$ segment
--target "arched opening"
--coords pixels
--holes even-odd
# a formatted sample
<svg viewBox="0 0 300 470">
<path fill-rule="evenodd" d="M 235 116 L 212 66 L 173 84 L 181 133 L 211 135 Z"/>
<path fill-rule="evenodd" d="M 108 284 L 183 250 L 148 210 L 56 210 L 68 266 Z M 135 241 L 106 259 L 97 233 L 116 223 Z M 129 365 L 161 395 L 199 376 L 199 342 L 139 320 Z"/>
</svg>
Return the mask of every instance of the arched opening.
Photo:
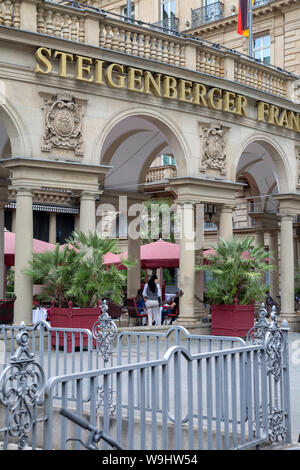
<svg viewBox="0 0 300 470">
<path fill-rule="evenodd" d="M 126 245 L 122 243 L 128 234 L 126 224 L 130 225 L 130 206 L 137 204 L 142 204 L 147 200 L 168 200 L 172 203 L 174 196 L 167 188 L 169 180 L 179 175 L 186 176 L 188 163 L 186 157 L 188 153 L 185 149 L 184 138 L 166 121 L 150 115 L 142 114 L 134 114 L 119 119 L 107 131 L 101 147 L 100 158 L 100 163 L 112 166 L 107 174 L 104 183 L 103 192 L 98 205 L 96 215 L 99 216 L 102 210 L 100 205 L 107 202 L 107 210 L 105 215 L 111 222 L 112 230 L 106 230 L 109 235 L 118 238 L 121 249 L 128 249 L 128 255 L 137 259 L 140 245 L 149 242 L 149 237 L 144 238 L 145 234 L 141 228 L 139 240 L 133 239 L 129 233 Z M 131 270 L 128 270 L 128 295 L 135 295 L 141 281 L 140 273 L 136 268 L 131 277 Z M 117 197 L 121 194 L 128 196 L 128 204 L 125 209 L 127 213 L 125 217 Z M 162 231 L 156 229 L 152 241 L 159 239 Z M 101 224 L 100 218 L 97 218 L 97 231 Z M 158 215 L 157 220 L 160 225 L 161 219 Z M 115 214 L 113 214 L 113 207 L 115 203 Z M 173 279 L 178 278 L 173 274 Z"/>
<path fill-rule="evenodd" d="M 283 160 L 277 149 L 268 142 L 258 139 L 247 144 L 239 158 L 236 169 L 236 180 L 244 184 L 243 188 L 237 195 L 237 208 L 234 214 L 234 224 L 235 228 L 250 228 L 254 226 L 254 217 L 259 214 L 272 215 L 276 216 L 278 211 L 278 203 L 273 197 L 274 195 L 285 191 L 287 185 L 288 179 L 287 171 Z"/>
<path fill-rule="evenodd" d="M 164 122 L 145 115 L 136 115 L 124 118 L 114 125 L 107 134 L 102 146 L 101 153 L 101 164 L 109 164 L 112 168 L 106 176 L 104 189 L 111 191 L 122 191 L 132 193 L 139 192 L 143 192 L 144 184 L 158 179 L 159 174 L 161 179 L 167 179 L 178 174 L 185 175 L 187 166 L 184 149 L 182 144 L 179 140 L 178 135 Z M 172 171 L 165 173 L 164 171 L 152 170 L 157 176 L 153 178 L 147 177 L 150 167 L 156 168 L 163 167 L 171 167 Z"/>
</svg>

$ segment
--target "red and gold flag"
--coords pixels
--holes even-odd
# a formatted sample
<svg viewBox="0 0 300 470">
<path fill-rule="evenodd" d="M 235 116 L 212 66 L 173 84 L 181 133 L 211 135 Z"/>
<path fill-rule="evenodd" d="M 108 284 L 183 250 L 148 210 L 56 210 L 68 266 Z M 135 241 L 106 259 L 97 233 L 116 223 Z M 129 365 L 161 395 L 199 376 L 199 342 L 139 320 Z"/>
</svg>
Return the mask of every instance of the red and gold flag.
<svg viewBox="0 0 300 470">
<path fill-rule="evenodd" d="M 252 6 L 255 0 L 239 0 L 238 15 L 237 29 L 237 33 L 244 36 L 249 36 L 249 7 L 250 1 L 252 1 Z"/>
</svg>

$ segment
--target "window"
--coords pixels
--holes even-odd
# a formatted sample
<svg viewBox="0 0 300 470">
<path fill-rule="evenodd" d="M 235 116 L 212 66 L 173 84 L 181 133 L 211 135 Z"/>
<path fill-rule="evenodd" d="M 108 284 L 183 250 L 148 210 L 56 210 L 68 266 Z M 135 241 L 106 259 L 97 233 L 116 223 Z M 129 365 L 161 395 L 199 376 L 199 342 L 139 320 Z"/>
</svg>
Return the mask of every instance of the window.
<svg viewBox="0 0 300 470">
<path fill-rule="evenodd" d="M 135 5 L 131 5 L 131 19 L 134 20 L 135 20 Z M 122 9 L 122 16 L 128 17 L 127 11 L 127 7 L 126 7 Z"/>
<path fill-rule="evenodd" d="M 254 39 L 253 49 L 254 57 L 254 58 L 259 60 L 267 64 L 270 64 L 270 35 L 264 35 L 266 36 L 261 36 Z"/>
<path fill-rule="evenodd" d="M 175 17 L 175 0 L 161 0 L 161 19 L 164 20 L 170 19 Z"/>
</svg>

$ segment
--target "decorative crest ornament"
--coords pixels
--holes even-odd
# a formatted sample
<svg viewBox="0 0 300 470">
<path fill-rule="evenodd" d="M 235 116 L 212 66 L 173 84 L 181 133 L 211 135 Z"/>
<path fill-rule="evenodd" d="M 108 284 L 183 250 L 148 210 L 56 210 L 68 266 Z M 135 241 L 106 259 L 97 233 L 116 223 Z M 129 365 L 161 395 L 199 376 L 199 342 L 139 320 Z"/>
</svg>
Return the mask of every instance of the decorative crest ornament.
<svg viewBox="0 0 300 470">
<path fill-rule="evenodd" d="M 212 169 L 219 170 L 222 175 L 226 175 L 226 157 L 225 148 L 226 146 L 225 131 L 221 123 L 211 123 L 208 127 L 208 125 L 201 127 L 201 131 L 202 137 L 203 142 L 201 151 L 202 155 L 200 169 L 200 171 L 207 171 L 208 169 Z"/>
<path fill-rule="evenodd" d="M 41 150 L 47 152 L 51 152 L 53 148 L 74 151 L 75 156 L 83 156 L 82 120 L 83 114 L 83 101 L 75 98 L 68 94 L 58 94 L 54 96 L 53 95 L 43 94 L 44 102 L 44 135 Z"/>
<path fill-rule="evenodd" d="M 265 339 L 266 334 L 270 326 L 270 322 L 268 321 L 267 316 L 268 313 L 265 307 L 265 303 L 262 303 L 258 313 L 258 318 L 259 319 L 254 322 L 254 326 L 248 331 L 247 336 L 247 340 L 251 341 L 254 344 L 263 344 Z M 272 312 L 274 308 L 276 310 L 276 306 L 272 306 Z"/>
<path fill-rule="evenodd" d="M 29 342 L 29 334 L 23 321 L 20 326 L 20 330 L 16 336 L 16 340 L 18 347 L 15 354 L 12 356 L 10 361 L 11 365 L 6 367 L 2 372 L 0 376 L 0 403 L 7 407 L 8 413 L 6 424 L 9 435 L 18 439 L 18 449 L 21 450 L 27 446 L 30 433 L 34 424 L 33 411 L 43 393 L 45 380 L 44 374 L 43 370 L 39 364 L 35 362 L 33 353 L 31 353 L 28 346 Z"/>
</svg>

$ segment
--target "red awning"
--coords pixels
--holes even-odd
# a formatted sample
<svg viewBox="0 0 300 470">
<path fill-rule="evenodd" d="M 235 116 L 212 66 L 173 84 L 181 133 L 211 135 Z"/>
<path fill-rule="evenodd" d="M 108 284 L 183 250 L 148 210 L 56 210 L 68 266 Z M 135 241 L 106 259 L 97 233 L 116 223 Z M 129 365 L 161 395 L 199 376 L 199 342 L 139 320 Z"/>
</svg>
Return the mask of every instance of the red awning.
<svg viewBox="0 0 300 470">
<path fill-rule="evenodd" d="M 4 231 L 4 264 L 8 266 L 13 266 L 15 261 L 15 233 L 7 231 Z M 33 238 L 33 253 L 40 253 L 44 252 L 48 250 L 55 250 L 56 245 L 39 240 Z"/>
</svg>

